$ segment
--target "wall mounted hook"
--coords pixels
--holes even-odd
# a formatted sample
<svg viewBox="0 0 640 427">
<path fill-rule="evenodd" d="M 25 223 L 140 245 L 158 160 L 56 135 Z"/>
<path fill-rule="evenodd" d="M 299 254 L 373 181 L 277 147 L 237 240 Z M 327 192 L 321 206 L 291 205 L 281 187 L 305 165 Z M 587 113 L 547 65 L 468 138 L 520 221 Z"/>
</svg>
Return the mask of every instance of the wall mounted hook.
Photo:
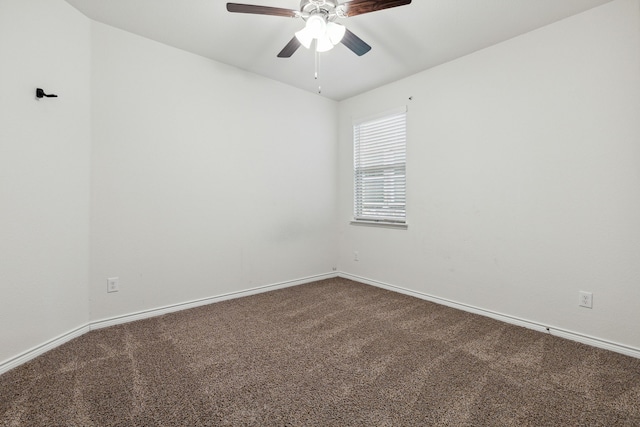
<svg viewBox="0 0 640 427">
<path fill-rule="evenodd" d="M 39 98 L 48 97 L 57 97 L 57 95 L 53 94 L 46 94 L 43 89 L 39 88 L 37 88 L 36 91 L 36 98 L 41 99 Z"/>
</svg>

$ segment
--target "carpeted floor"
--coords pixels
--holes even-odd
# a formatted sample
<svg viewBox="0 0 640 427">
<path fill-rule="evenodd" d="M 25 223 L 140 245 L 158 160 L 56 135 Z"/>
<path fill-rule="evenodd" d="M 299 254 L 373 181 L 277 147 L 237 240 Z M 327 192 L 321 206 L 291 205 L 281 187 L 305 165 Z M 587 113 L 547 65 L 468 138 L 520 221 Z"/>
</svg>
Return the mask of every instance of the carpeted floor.
<svg viewBox="0 0 640 427">
<path fill-rule="evenodd" d="M 333 279 L 219 303 L 89 333 L 1 376 L 0 377 L 0 426 L 436 426 L 640 426 L 640 360 L 609 352 L 343 279 Z"/>
</svg>

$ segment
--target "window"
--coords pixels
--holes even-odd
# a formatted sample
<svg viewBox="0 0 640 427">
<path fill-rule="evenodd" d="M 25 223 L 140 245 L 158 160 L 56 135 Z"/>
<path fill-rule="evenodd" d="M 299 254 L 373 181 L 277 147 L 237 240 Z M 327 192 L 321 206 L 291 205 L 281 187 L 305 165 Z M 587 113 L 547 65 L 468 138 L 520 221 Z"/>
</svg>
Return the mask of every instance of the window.
<svg viewBox="0 0 640 427">
<path fill-rule="evenodd" d="M 354 223 L 363 222 L 369 222 L 401 225 L 406 223 L 406 125 L 407 107 L 402 108 L 373 117 L 358 120 L 354 122 L 354 177 L 355 184 L 354 201 Z"/>
</svg>

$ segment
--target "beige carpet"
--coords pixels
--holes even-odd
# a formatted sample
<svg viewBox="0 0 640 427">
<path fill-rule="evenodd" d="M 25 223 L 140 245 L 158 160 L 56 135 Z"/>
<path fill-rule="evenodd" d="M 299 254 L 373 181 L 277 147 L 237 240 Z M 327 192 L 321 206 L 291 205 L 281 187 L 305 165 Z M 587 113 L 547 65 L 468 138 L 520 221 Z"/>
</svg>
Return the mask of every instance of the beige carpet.
<svg viewBox="0 0 640 427">
<path fill-rule="evenodd" d="M 334 279 L 229 301 L 92 332 L 0 376 L 0 426 L 438 426 L 640 426 L 640 359 L 631 358 L 343 279 Z"/>
</svg>

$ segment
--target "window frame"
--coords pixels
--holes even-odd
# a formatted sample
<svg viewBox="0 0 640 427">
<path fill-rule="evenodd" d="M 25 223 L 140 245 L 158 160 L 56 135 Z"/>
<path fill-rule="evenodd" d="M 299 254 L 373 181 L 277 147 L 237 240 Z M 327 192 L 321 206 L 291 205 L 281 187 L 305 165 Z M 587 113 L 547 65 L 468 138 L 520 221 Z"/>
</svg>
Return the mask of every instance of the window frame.
<svg viewBox="0 0 640 427">
<path fill-rule="evenodd" d="M 357 225 L 367 225 L 406 229 L 408 225 L 407 218 L 407 164 L 406 157 L 408 137 L 408 106 L 404 106 L 372 115 L 354 119 L 352 128 L 353 134 L 353 218 L 350 224 Z M 389 119 L 388 124 L 397 120 L 399 116 L 403 117 L 399 132 L 394 129 L 391 139 L 398 138 L 402 139 L 399 145 L 392 142 L 385 155 L 372 155 L 370 145 L 375 143 L 374 141 L 365 141 L 365 152 L 363 157 L 362 149 L 361 130 L 360 126 L 364 125 L 376 127 L 381 123 L 385 127 L 384 120 Z M 379 208 L 371 208 L 372 216 L 362 212 L 367 192 L 362 177 L 364 168 L 368 169 L 369 174 L 389 175 L 389 178 L 383 178 L 389 190 L 382 190 L 381 198 L 390 200 L 384 200 Z M 384 209 L 398 199 L 403 203 L 400 208 L 391 206 L 389 210 L 393 215 L 384 216 Z M 402 196 L 388 195 L 387 192 L 394 193 L 399 190 Z M 362 157 L 370 163 L 366 166 L 362 166 Z M 399 212 L 403 216 L 396 216 Z M 374 162 L 379 160 L 378 165 Z"/>
</svg>

